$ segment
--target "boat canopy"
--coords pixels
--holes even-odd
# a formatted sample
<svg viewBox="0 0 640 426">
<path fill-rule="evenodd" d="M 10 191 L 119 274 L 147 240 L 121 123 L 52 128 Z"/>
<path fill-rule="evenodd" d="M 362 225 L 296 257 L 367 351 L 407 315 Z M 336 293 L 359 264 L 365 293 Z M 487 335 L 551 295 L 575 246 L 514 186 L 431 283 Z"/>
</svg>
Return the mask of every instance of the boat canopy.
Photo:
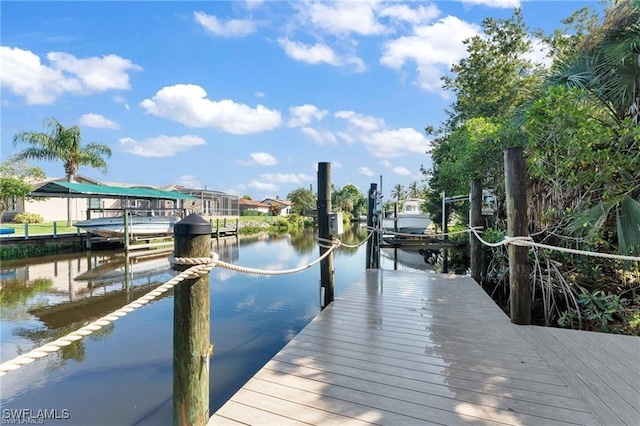
<svg viewBox="0 0 640 426">
<path fill-rule="evenodd" d="M 122 187 L 70 182 L 55 181 L 46 183 L 30 193 L 29 195 L 33 197 L 60 197 L 83 198 L 124 198 L 147 199 L 176 200 L 180 199 L 185 200 L 198 200 L 198 198 L 193 196 L 175 191 L 164 191 L 151 188 L 141 187 Z"/>
</svg>

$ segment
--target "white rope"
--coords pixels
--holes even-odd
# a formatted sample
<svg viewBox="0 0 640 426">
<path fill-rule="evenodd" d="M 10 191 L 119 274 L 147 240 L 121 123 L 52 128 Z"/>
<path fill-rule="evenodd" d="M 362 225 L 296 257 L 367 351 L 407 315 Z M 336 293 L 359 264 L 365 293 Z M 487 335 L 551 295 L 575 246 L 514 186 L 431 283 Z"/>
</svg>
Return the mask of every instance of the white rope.
<svg viewBox="0 0 640 426">
<path fill-rule="evenodd" d="M 277 271 L 271 270 L 264 270 L 239 266 L 220 261 L 215 262 L 217 266 L 230 270 L 249 274 L 270 276 L 291 274 L 303 271 L 313 266 L 321 261 L 334 251 L 340 244 L 336 241 L 324 254 L 314 261 L 306 265 L 297 268 Z"/>
<path fill-rule="evenodd" d="M 38 359 L 42 358 L 84 337 L 89 335 L 133 311 L 144 306 L 179 283 L 187 279 L 195 279 L 209 272 L 216 265 L 210 258 L 208 263 L 195 265 L 160 286 L 154 290 L 117 310 L 96 320 L 85 326 L 58 339 L 17 357 L 9 361 L 0 364 L 0 377 L 5 375 L 7 372 L 15 370 Z"/>
<path fill-rule="evenodd" d="M 17 357 L 0 365 L 0 377 L 11 371 L 18 369 L 24 365 L 26 365 L 57 351 L 66 346 L 89 335 L 135 310 L 142 307 L 186 279 L 196 279 L 208 273 L 217 266 L 239 272 L 261 275 L 281 275 L 297 273 L 309 268 L 320 262 L 342 244 L 339 240 L 333 240 L 319 239 L 320 242 L 332 244 L 325 247 L 329 249 L 316 260 L 307 265 L 293 269 L 277 271 L 265 270 L 243 267 L 220 261 L 218 254 L 212 252 L 211 257 L 187 258 L 170 256 L 171 265 L 187 265 L 191 267 L 157 288 L 143 296 L 117 310 L 96 320 L 85 326 L 58 339 Z"/>
<path fill-rule="evenodd" d="M 349 248 L 357 248 L 359 247 L 368 241 L 372 236 L 374 232 L 373 229 L 366 238 L 361 242 L 355 245 L 352 245 L 346 244 L 340 240 L 336 240 L 339 242 L 340 246 L 343 246 Z"/>
<path fill-rule="evenodd" d="M 560 247 L 534 242 L 531 237 L 505 237 L 502 241 L 495 243 L 490 243 L 482 239 L 477 230 L 473 228 L 468 228 L 479 240 L 481 243 L 490 247 L 496 247 L 508 244 L 523 246 L 534 247 L 556 251 L 593 257 L 627 261 L 640 261 L 640 257 L 634 256 L 629 256 L 587 251 Z"/>
</svg>

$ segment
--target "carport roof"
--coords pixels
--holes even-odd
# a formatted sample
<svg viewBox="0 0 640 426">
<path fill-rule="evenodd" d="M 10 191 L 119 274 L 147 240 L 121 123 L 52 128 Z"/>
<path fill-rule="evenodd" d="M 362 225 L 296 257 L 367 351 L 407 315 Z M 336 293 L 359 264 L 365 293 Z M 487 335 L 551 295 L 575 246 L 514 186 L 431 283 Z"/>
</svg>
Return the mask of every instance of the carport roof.
<svg viewBox="0 0 640 426">
<path fill-rule="evenodd" d="M 120 187 L 71 182 L 56 181 L 47 183 L 28 194 L 34 197 L 61 197 L 84 198 L 121 198 L 175 200 L 179 199 L 188 200 L 197 200 L 198 198 L 190 195 L 174 191 L 164 191 L 150 188 L 138 187 Z"/>
</svg>

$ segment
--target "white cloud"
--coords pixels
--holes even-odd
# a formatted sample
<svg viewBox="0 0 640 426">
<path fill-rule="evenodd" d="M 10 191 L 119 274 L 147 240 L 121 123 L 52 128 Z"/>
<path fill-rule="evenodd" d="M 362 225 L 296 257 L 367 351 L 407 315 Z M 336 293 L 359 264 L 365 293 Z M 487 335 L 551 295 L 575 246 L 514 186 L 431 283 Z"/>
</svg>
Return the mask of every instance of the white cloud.
<svg viewBox="0 0 640 426">
<path fill-rule="evenodd" d="M 392 170 L 392 172 L 402 176 L 408 176 L 412 174 L 412 172 L 406 168 L 404 167 L 394 167 Z"/>
<path fill-rule="evenodd" d="M 521 0 L 458 0 L 466 4 L 477 5 L 481 5 L 498 8 L 517 8 L 521 6 Z"/>
<path fill-rule="evenodd" d="M 333 133 L 329 131 L 318 130 L 308 127 L 302 127 L 301 130 L 305 135 L 309 137 L 317 143 L 322 145 L 328 143 L 333 144 L 337 144 L 337 139 Z"/>
<path fill-rule="evenodd" d="M 368 116 L 351 111 L 339 111 L 334 114 L 335 118 L 340 118 L 345 120 L 355 127 L 362 130 L 367 131 L 374 131 L 383 128 L 385 125 L 384 119 Z"/>
<path fill-rule="evenodd" d="M 453 16 L 447 16 L 431 25 L 415 26 L 413 35 L 402 37 L 386 42 L 383 47 L 383 54 L 380 60 L 382 64 L 399 71 L 407 63 L 412 62 L 416 63 L 417 85 L 426 91 L 442 93 L 440 77 L 448 71 L 451 65 L 467 55 L 466 48 L 462 41 L 478 34 L 480 30 L 478 26 L 461 20 Z"/>
<path fill-rule="evenodd" d="M 116 122 L 108 119 L 101 115 L 92 113 L 88 113 L 81 116 L 78 122 L 79 125 L 88 127 L 97 128 L 119 129 L 120 127 Z"/>
<path fill-rule="evenodd" d="M 411 24 L 419 24 L 430 21 L 438 17 L 441 13 L 437 6 L 433 4 L 426 6 L 427 7 L 421 5 L 415 8 L 412 8 L 405 4 L 394 4 L 391 6 L 387 6 L 382 8 L 379 13 L 379 16 L 384 17 L 388 17 L 400 21 L 407 22 Z"/>
<path fill-rule="evenodd" d="M 194 19 L 209 33 L 217 36 L 228 37 L 243 37 L 251 34 L 257 31 L 257 23 L 252 20 L 242 20 L 234 19 L 223 22 L 213 15 L 209 15 L 203 12 L 194 12 Z"/>
<path fill-rule="evenodd" d="M 331 162 L 332 166 L 333 167 L 338 168 L 342 168 L 343 166 L 341 162 L 335 160 Z"/>
<path fill-rule="evenodd" d="M 291 173 L 287 174 L 283 173 L 266 173 L 259 176 L 264 181 L 272 182 L 275 183 L 294 184 L 312 181 L 315 179 L 313 177 L 302 173 Z"/>
<path fill-rule="evenodd" d="M 192 147 L 206 144 L 205 140 L 200 137 L 192 135 L 188 135 L 177 137 L 163 135 L 152 137 L 139 141 L 132 138 L 124 138 L 119 140 L 120 145 L 125 152 L 135 155 L 145 157 L 170 157 L 180 152 L 186 151 Z"/>
<path fill-rule="evenodd" d="M 307 126 L 311 121 L 316 120 L 321 120 L 329 112 L 326 110 L 321 110 L 315 106 L 310 104 L 305 104 L 300 106 L 292 107 L 289 110 L 291 117 L 287 124 L 288 127 L 296 127 Z"/>
<path fill-rule="evenodd" d="M 179 177 L 176 182 L 178 185 L 183 186 L 187 188 L 198 189 L 204 187 L 201 183 L 195 176 L 191 175 L 184 175 L 180 177 Z"/>
<path fill-rule="evenodd" d="M 257 97 L 260 97 L 261 98 L 265 96 L 265 93 L 260 91 L 257 91 L 253 94 Z"/>
<path fill-rule="evenodd" d="M 244 166 L 251 166 L 255 165 L 264 166 L 272 166 L 277 164 L 278 162 L 277 158 L 270 154 L 265 152 L 250 153 L 251 160 L 247 161 L 242 161 L 242 160 L 235 162 L 238 164 Z"/>
<path fill-rule="evenodd" d="M 524 55 L 525 59 L 529 60 L 535 64 L 540 64 L 546 67 L 550 67 L 553 61 L 553 59 L 547 56 L 549 53 L 549 49 L 547 45 L 540 39 L 535 37 L 530 38 L 531 46 L 531 51 Z"/>
<path fill-rule="evenodd" d="M 287 38 L 279 38 L 278 42 L 288 56 L 295 60 L 315 65 L 316 64 L 324 63 L 335 66 L 342 66 L 353 65 L 356 72 L 363 72 L 366 68 L 363 61 L 358 57 L 351 55 L 338 55 L 332 48 L 325 44 L 319 43 L 311 45 L 291 40 Z"/>
<path fill-rule="evenodd" d="M 25 97 L 26 104 L 51 104 L 55 102 L 58 96 L 68 93 L 76 95 L 87 95 L 104 92 L 110 90 L 125 90 L 130 88 L 128 71 L 141 71 L 141 67 L 128 60 L 115 55 L 109 55 L 79 59 L 70 54 L 61 52 L 51 52 L 46 55 L 50 65 L 43 64 L 39 56 L 27 50 L 0 46 L 0 61 L 3 67 L 0 77 L 2 86 L 6 87 L 15 95 Z"/>
<path fill-rule="evenodd" d="M 385 130 L 369 134 L 362 135 L 361 140 L 366 145 L 373 156 L 380 158 L 384 158 L 397 157 L 408 154 L 415 153 L 425 154 L 429 148 L 430 141 L 421 133 L 412 128 L 402 128 L 393 130 Z"/>
<path fill-rule="evenodd" d="M 316 27 L 334 35 L 342 35 L 352 33 L 363 35 L 374 35 L 386 33 L 388 30 L 381 24 L 377 22 L 375 14 L 376 1 L 353 1 L 331 2 L 321 2 L 307 2 L 301 3 L 299 9 L 302 20 L 310 23 Z"/>
<path fill-rule="evenodd" d="M 246 7 L 251 10 L 254 9 L 259 8 L 264 2 L 264 0 L 246 0 Z"/>
<path fill-rule="evenodd" d="M 225 132 L 235 134 L 247 134 L 270 130 L 278 127 L 281 123 L 281 113 L 276 110 L 270 110 L 262 105 L 252 108 L 245 104 L 240 104 L 228 99 L 217 101 L 213 101 L 206 98 L 207 94 L 203 88 L 197 85 L 185 84 L 164 87 L 154 95 L 152 99 L 146 99 L 140 105 L 150 114 L 179 122 L 189 127 L 210 127 L 217 128 Z"/>
<path fill-rule="evenodd" d="M 262 182 L 257 180 L 253 180 L 247 185 L 250 187 L 256 190 L 261 191 L 267 191 L 274 192 L 278 191 L 279 187 L 276 185 L 272 183 Z"/>
<path fill-rule="evenodd" d="M 125 98 L 121 96 L 117 95 L 113 97 L 113 100 L 114 102 L 123 104 L 126 110 L 130 110 L 130 107 Z"/>
<path fill-rule="evenodd" d="M 337 135 L 348 144 L 352 144 L 356 142 L 357 142 L 356 137 L 346 132 L 339 131 L 338 133 L 337 131 Z"/>
<path fill-rule="evenodd" d="M 393 165 L 392 163 L 387 160 L 383 160 L 382 163 L 383 166 L 387 168 L 391 168 Z"/>
<path fill-rule="evenodd" d="M 367 167 L 359 167 L 358 172 L 363 175 L 370 177 L 376 176 L 375 175 L 375 174 L 372 170 Z"/>
</svg>

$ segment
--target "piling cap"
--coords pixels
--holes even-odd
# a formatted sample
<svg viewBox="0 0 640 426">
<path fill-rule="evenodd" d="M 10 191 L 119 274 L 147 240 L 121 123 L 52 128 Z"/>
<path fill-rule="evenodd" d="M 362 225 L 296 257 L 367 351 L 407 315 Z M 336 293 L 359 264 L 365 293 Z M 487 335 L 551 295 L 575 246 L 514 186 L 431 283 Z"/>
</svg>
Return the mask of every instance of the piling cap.
<svg viewBox="0 0 640 426">
<path fill-rule="evenodd" d="M 197 214 L 191 214 L 186 217 L 178 222 L 174 226 L 174 235 L 204 235 L 212 233 L 212 225 L 201 216 Z"/>
</svg>

